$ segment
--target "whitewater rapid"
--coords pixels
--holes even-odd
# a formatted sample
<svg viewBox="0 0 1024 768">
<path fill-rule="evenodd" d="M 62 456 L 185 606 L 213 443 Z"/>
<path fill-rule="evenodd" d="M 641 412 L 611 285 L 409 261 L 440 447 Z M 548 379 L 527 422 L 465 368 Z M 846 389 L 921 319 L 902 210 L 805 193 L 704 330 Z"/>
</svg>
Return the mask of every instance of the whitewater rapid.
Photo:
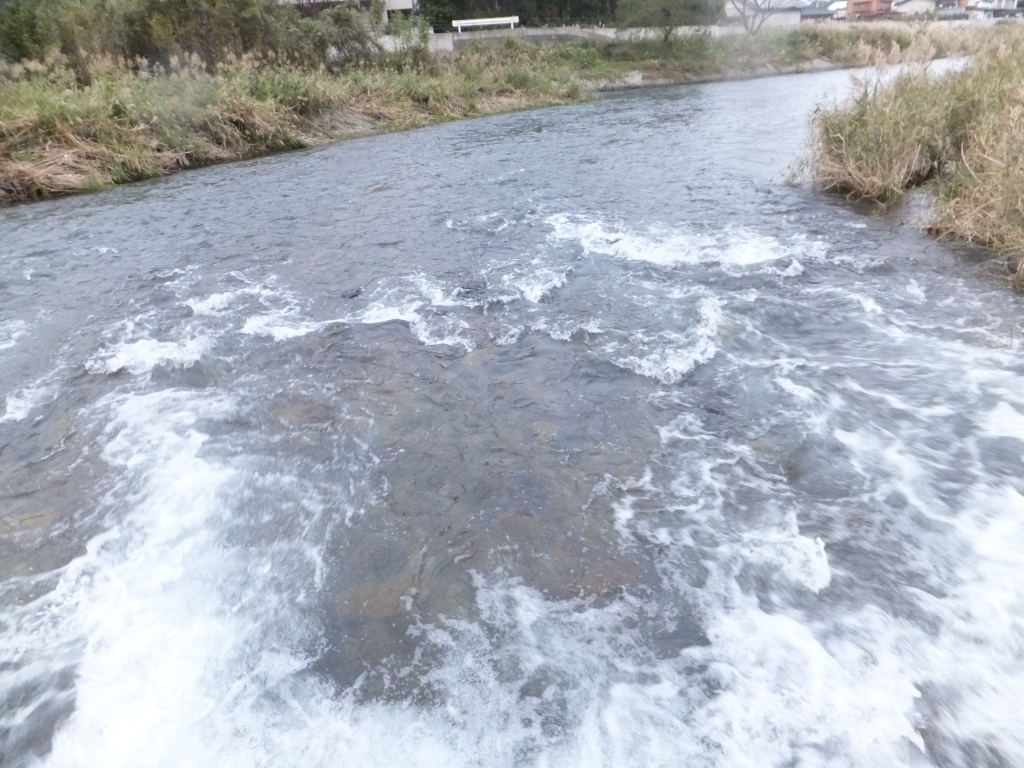
<svg viewBox="0 0 1024 768">
<path fill-rule="evenodd" d="M 99 195 L 0 211 L 0 763 L 6 766 L 677 766 L 1024 766 L 1024 729 L 1017 702 L 1024 680 L 1024 390 L 1017 316 L 1021 304 L 973 253 L 930 242 L 902 223 L 782 183 L 812 105 L 846 76 L 836 73 L 629 94 L 578 107 L 473 121 L 210 170 Z M 312 211 L 306 202 L 343 173 L 348 186 Z M 766 125 L 779 138 L 772 153 L 750 144 Z"/>
</svg>

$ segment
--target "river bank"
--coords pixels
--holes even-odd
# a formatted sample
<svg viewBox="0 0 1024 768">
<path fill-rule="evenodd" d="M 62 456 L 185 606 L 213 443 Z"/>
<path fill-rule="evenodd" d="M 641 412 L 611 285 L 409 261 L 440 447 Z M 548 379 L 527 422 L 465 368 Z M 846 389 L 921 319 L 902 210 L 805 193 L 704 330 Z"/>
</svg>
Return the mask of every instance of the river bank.
<svg viewBox="0 0 1024 768">
<path fill-rule="evenodd" d="M 1024 497 L 1017 478 L 1024 441 L 1020 303 L 978 263 L 887 218 L 779 182 L 805 146 L 808 114 L 850 83 L 846 70 L 694 88 L 666 88 L 333 144 L 92 194 L 0 209 L 0 649 L 1 752 L 8 768 L 215 768 L 233 764 L 279 768 L 656 768 L 1024 766 L 1018 699 L 1024 683 Z"/>
<path fill-rule="evenodd" d="M 921 220 L 924 229 L 937 236 L 987 246 L 1006 259 L 1012 282 L 1018 290 L 1024 289 L 1024 127 L 1019 96 L 1024 85 L 1024 34 L 1012 31 L 989 43 L 962 69 L 935 75 L 923 68 L 911 69 L 886 82 L 866 82 L 850 101 L 815 113 L 809 162 L 811 178 L 821 188 L 889 204 L 899 199 L 910 188 L 923 186 L 930 202 Z"/>
<path fill-rule="evenodd" d="M 212 68 L 196 55 L 171 56 L 165 66 L 101 56 L 69 58 L 53 51 L 42 61 L 0 65 L 0 204 L 97 189 L 215 163 L 244 159 L 363 135 L 415 128 L 444 121 L 586 100 L 601 90 L 746 77 L 882 62 L 921 61 L 944 55 L 975 51 L 993 30 L 909 28 L 902 30 L 862 28 L 804 28 L 754 36 L 698 36 L 675 39 L 668 45 L 653 41 L 602 43 L 590 41 L 533 45 L 514 40 L 462 49 L 449 56 L 432 56 L 411 37 L 404 48 L 334 72 L 323 67 L 284 62 L 273 54 L 229 56 Z"/>
</svg>

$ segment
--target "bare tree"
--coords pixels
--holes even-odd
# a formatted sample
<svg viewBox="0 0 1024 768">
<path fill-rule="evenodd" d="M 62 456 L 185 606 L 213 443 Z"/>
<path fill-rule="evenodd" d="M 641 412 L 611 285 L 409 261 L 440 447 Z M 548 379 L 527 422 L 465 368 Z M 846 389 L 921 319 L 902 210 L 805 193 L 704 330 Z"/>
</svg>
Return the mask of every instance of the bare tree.
<svg viewBox="0 0 1024 768">
<path fill-rule="evenodd" d="M 722 0 L 617 0 L 617 17 L 621 28 L 639 27 L 657 29 L 661 32 L 662 43 L 668 44 L 679 26 L 702 26 L 715 23 L 721 15 L 723 5 Z"/>
<path fill-rule="evenodd" d="M 779 8 L 782 0 L 729 0 L 732 6 L 738 13 L 747 32 L 752 35 L 758 32 L 767 18 Z"/>
</svg>

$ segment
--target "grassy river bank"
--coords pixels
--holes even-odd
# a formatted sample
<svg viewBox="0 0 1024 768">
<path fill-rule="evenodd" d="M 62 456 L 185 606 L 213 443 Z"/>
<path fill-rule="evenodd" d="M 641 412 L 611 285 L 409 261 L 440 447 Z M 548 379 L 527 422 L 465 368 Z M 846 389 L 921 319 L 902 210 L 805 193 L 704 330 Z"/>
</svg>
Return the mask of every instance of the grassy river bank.
<svg viewBox="0 0 1024 768">
<path fill-rule="evenodd" d="M 1024 31 L 1012 27 L 986 43 L 964 68 L 936 76 L 925 67 L 910 68 L 894 77 L 864 82 L 851 101 L 821 110 L 814 115 L 809 167 L 813 181 L 820 187 L 888 204 L 898 200 L 909 188 L 922 186 L 930 202 L 922 226 L 934 235 L 987 246 L 1006 259 L 1013 285 L 1024 291 Z"/>
<path fill-rule="evenodd" d="M 879 61 L 920 60 L 977 50 L 991 31 L 913 27 L 903 29 L 853 27 L 803 28 L 755 36 L 685 37 L 663 42 L 527 44 L 511 39 L 435 57 L 411 34 L 403 51 L 387 53 L 364 45 L 355 57 L 339 66 L 325 65 L 321 55 L 274 52 L 210 55 L 172 53 L 154 61 L 119 57 L 104 49 L 53 48 L 34 60 L 0 63 L 0 204 L 97 189 L 194 167 L 263 155 L 371 133 L 401 130 L 449 120 L 583 100 L 639 71 L 645 81 L 674 82 L 790 70 L 812 65 L 861 65 Z"/>
</svg>

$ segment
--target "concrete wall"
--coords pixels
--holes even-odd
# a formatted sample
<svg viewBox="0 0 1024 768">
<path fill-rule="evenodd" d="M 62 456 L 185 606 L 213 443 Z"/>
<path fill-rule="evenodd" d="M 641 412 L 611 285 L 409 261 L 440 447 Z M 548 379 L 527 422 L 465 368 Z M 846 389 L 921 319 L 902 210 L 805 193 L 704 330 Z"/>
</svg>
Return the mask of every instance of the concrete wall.
<svg viewBox="0 0 1024 768">
<path fill-rule="evenodd" d="M 785 10 L 776 12 L 767 16 L 761 28 L 762 30 L 772 28 L 796 26 L 800 24 L 801 18 L 801 14 L 799 9 L 787 9 Z"/>
<path fill-rule="evenodd" d="M 778 7 L 776 11 L 766 17 L 760 28 L 796 26 L 800 21 L 800 7 L 780 7 L 786 5 L 791 5 L 791 3 L 776 0 L 770 4 Z M 726 0 L 724 8 L 724 16 L 730 23 L 742 25 L 741 20 L 741 12 L 730 0 Z"/>
<path fill-rule="evenodd" d="M 662 33 L 660 29 L 647 29 L 639 28 L 620 30 L 610 27 L 592 27 L 567 26 L 562 27 L 499 29 L 430 34 L 428 38 L 430 51 L 437 53 L 452 52 L 457 48 L 479 42 L 513 37 L 528 42 L 542 43 L 549 42 L 588 39 L 603 41 L 651 39 L 659 39 Z M 716 37 L 737 34 L 746 34 L 742 26 L 738 23 L 707 27 L 678 27 L 676 35 L 709 34 Z M 783 28 L 799 25 L 800 21 L 799 13 L 780 12 L 769 16 L 762 29 Z M 892 21 L 853 22 L 833 22 L 839 24 L 865 24 L 874 29 L 885 26 L 893 28 L 906 28 L 906 22 Z M 994 20 L 980 21 L 966 21 L 940 21 L 928 22 L 946 28 L 965 24 L 994 23 Z M 404 43 L 399 39 L 386 35 L 382 40 L 385 49 L 392 51 L 399 50 Z"/>
<path fill-rule="evenodd" d="M 527 42 L 540 43 L 587 39 L 600 41 L 658 39 L 662 36 L 662 31 L 658 29 L 635 28 L 624 30 L 608 27 L 560 26 L 562 27 L 522 27 L 514 29 L 503 28 L 445 33 L 430 34 L 430 49 L 435 52 L 444 52 L 483 41 L 496 40 L 511 37 Z M 730 26 L 715 26 L 706 28 L 696 27 L 678 27 L 675 34 L 682 36 L 701 33 L 716 36 L 729 35 L 743 32 L 742 27 Z"/>
<path fill-rule="evenodd" d="M 891 7 L 893 12 L 903 15 L 921 15 L 929 13 L 934 13 L 936 9 L 936 4 L 935 0 L 909 0 L 899 4 L 895 4 Z"/>
</svg>

